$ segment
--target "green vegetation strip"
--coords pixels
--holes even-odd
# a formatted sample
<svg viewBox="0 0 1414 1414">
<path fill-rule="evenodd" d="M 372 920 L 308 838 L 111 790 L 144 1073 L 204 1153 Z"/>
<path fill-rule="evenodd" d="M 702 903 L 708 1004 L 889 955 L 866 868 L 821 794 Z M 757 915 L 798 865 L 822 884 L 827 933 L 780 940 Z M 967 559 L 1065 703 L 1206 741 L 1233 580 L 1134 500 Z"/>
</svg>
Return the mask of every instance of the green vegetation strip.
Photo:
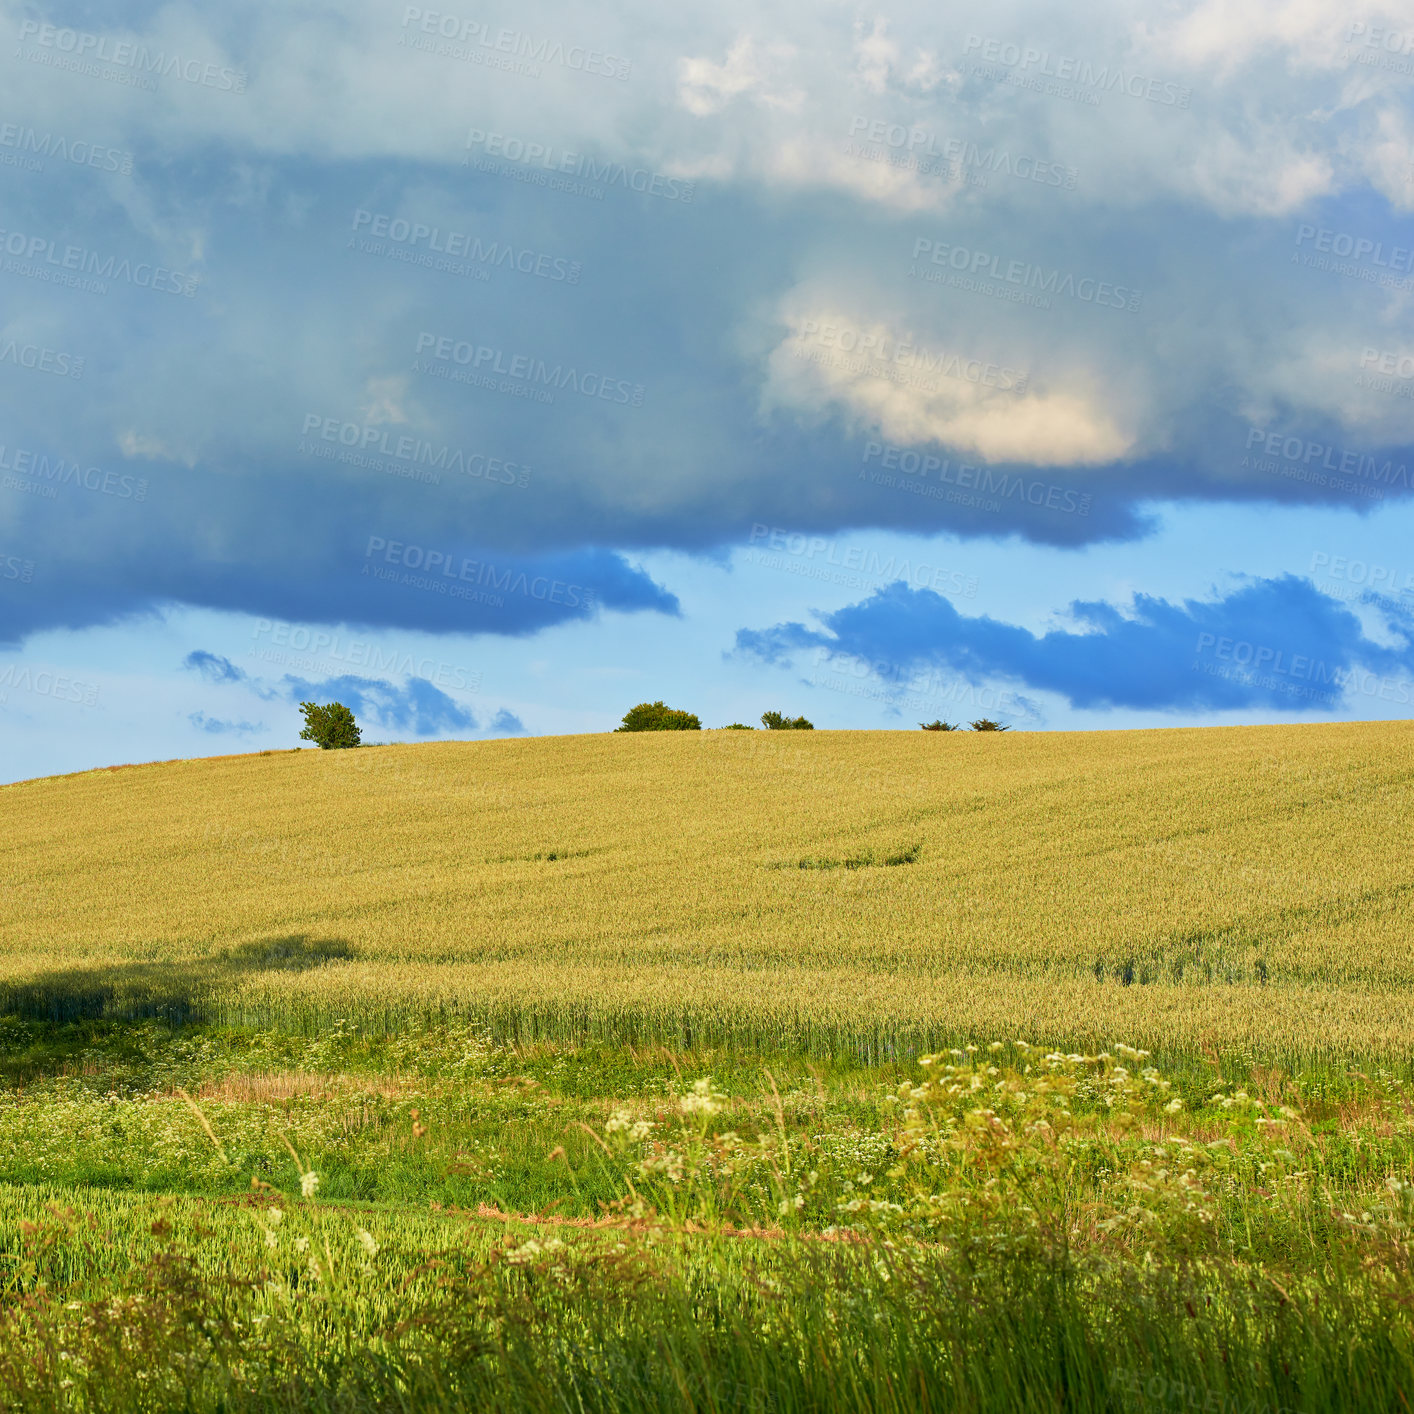
<svg viewBox="0 0 1414 1414">
<path fill-rule="evenodd" d="M 0 1023 L 0 1395 L 14 1409 L 1161 1410 L 1396 1409 L 1414 1381 L 1414 1111 L 1394 1073 L 1228 1071 L 1199 1057 L 1169 1076 L 1133 1049 L 1070 1056 L 1010 1042 L 881 1066 L 597 1045 L 501 1045 L 471 1028 L 441 1027 L 387 1037 L 338 1026 L 319 1038 L 97 1022 L 59 1026 L 11 1017 Z"/>
</svg>

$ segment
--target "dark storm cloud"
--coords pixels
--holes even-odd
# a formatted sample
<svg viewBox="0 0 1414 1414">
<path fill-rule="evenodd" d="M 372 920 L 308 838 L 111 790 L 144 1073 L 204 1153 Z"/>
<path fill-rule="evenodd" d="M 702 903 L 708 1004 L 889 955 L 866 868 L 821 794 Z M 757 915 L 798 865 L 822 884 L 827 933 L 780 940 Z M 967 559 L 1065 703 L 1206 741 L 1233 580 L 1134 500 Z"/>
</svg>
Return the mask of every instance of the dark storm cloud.
<svg viewBox="0 0 1414 1414">
<path fill-rule="evenodd" d="M 456 64 L 407 50 L 384 6 L 354 3 L 335 21 L 320 6 L 187 17 L 181 42 L 249 75 L 241 93 L 178 81 L 144 95 L 21 57 L 0 56 L 16 110 L 34 132 L 104 142 L 134 158 L 130 173 L 48 160 L 42 171 L 5 168 L 0 372 L 5 500 L 12 538 L 46 574 L 0 604 L 0 639 L 188 604 L 296 620 L 522 636 L 607 609 L 676 613 L 676 601 L 622 556 L 658 546 L 704 552 L 742 541 L 758 521 L 820 535 L 871 527 L 1075 546 L 1147 534 L 1154 502 L 1257 500 L 1367 508 L 1407 494 L 1408 407 L 1389 305 L 1403 293 L 1399 217 L 1374 168 L 1346 171 L 1387 101 L 1379 95 L 1319 125 L 1291 114 L 1329 110 L 1331 76 L 1312 64 L 1274 86 L 1242 26 L 1220 66 L 1198 55 L 1211 32 L 1146 39 L 1122 13 L 1070 39 L 1167 69 L 1161 92 L 1196 86 L 1191 107 L 1106 98 L 1102 108 L 1027 99 L 963 75 L 932 10 L 907 8 L 873 37 L 808 10 L 775 17 L 792 44 L 736 45 L 755 20 L 729 10 L 642 25 L 618 15 L 613 43 L 637 52 L 630 83 L 558 72 L 459 87 Z M 971 185 L 891 162 L 940 147 Z M 374 561 L 373 540 L 416 549 L 422 566 Z M 1021 7 L 1010 17 L 1027 33 L 1074 22 Z M 164 28 L 170 17 L 156 7 L 124 22 Z M 1326 42 L 1297 28 L 1274 48 Z"/>
</svg>

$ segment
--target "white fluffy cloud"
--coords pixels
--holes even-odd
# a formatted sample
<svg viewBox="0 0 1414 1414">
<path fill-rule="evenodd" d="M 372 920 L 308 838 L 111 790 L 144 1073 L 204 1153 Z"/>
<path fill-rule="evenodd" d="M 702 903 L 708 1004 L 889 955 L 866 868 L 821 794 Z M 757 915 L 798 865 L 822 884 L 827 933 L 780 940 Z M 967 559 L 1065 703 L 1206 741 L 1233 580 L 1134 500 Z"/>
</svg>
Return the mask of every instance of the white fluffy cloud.
<svg viewBox="0 0 1414 1414">
<path fill-rule="evenodd" d="M 806 415 L 836 412 L 902 446 L 933 443 L 988 462 L 1022 462 L 1040 466 L 1100 465 L 1123 459 L 1133 447 L 1133 435 L 1122 430 L 1105 406 L 1115 401 L 1101 390 L 1032 387 L 1027 372 L 967 348 L 939 343 L 910 329 L 854 320 L 830 309 L 790 318 L 790 331 L 771 355 L 767 401 Z"/>
</svg>

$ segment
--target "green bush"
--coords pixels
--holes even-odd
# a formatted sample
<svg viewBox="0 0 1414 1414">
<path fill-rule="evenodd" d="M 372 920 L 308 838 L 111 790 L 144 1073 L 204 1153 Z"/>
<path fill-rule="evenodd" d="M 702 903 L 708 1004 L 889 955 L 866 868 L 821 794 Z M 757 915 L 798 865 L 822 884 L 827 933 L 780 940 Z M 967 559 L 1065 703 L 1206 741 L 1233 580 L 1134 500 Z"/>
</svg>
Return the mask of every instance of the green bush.
<svg viewBox="0 0 1414 1414">
<path fill-rule="evenodd" d="M 701 730 L 701 722 L 697 715 L 681 710 L 667 707 L 661 699 L 651 703 L 640 703 L 625 714 L 621 726 L 614 730 L 622 732 L 674 730 Z"/>
<path fill-rule="evenodd" d="M 721 730 L 755 730 L 748 725 L 734 722 L 723 727 Z"/>
<path fill-rule="evenodd" d="M 770 730 L 814 730 L 813 724 L 804 717 L 800 716 L 794 719 L 789 719 L 779 712 L 769 711 L 762 714 L 761 720 L 764 727 Z"/>
<path fill-rule="evenodd" d="M 926 731 L 951 731 L 960 730 L 959 724 L 951 724 L 939 719 L 935 719 L 932 723 L 919 723 L 920 727 Z"/>
<path fill-rule="evenodd" d="M 981 718 L 969 723 L 973 731 L 1004 731 L 1010 728 L 991 719 Z"/>
<path fill-rule="evenodd" d="M 360 731 L 352 711 L 341 703 L 336 702 L 324 705 L 304 701 L 300 705 L 306 723 L 300 734 L 300 739 L 313 741 L 322 749 L 354 748 L 360 746 Z"/>
</svg>

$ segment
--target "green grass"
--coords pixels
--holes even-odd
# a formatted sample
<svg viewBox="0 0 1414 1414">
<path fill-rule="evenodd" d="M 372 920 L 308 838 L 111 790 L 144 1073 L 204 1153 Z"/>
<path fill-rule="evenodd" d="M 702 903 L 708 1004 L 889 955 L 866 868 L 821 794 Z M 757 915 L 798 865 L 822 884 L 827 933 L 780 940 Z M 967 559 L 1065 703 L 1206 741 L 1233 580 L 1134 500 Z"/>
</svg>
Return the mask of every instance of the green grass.
<svg viewBox="0 0 1414 1414">
<path fill-rule="evenodd" d="M 1414 1378 L 1410 1241 L 1414 1228 L 1414 1114 L 1397 1074 L 1221 1074 L 1201 1058 L 1166 1080 L 1123 1053 L 1102 1062 L 1060 1062 L 1009 1047 L 943 1062 L 882 1064 L 596 1045 L 508 1045 L 450 1026 L 392 1036 L 337 1027 L 320 1037 L 95 1021 L 57 1025 L 12 1017 L 0 1025 L 0 1398 L 12 1409 L 1157 1410 L 1400 1409 Z M 1010 1127 L 1005 1144 L 976 1116 L 990 1109 Z M 1063 1143 L 1034 1127 L 1048 1115 Z"/>
</svg>

